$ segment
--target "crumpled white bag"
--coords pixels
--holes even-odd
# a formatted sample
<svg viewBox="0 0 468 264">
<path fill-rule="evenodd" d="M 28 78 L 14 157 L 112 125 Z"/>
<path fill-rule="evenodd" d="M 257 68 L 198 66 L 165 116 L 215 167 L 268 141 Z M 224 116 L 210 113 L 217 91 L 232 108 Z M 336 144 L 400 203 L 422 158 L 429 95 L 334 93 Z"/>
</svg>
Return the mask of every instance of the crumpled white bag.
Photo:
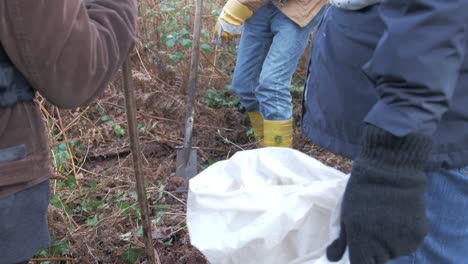
<svg viewBox="0 0 468 264">
<path fill-rule="evenodd" d="M 301 152 L 286 148 L 263 148 L 238 152 L 229 160 L 217 162 L 190 180 L 187 207 L 187 224 L 192 245 L 199 249 L 211 264 L 323 264 L 330 263 L 325 256 L 326 246 L 339 235 L 339 207 L 348 178 L 346 174 L 325 165 Z M 333 264 L 350 264 L 349 259 L 346 253 L 342 260 Z"/>
</svg>

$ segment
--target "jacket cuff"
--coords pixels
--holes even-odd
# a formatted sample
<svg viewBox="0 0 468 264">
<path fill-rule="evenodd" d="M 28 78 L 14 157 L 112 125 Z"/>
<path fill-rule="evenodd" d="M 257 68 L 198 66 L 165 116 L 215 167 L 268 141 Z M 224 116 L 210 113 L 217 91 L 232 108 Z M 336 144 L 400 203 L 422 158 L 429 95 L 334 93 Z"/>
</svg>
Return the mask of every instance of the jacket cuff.
<svg viewBox="0 0 468 264">
<path fill-rule="evenodd" d="M 389 167 L 394 167 L 422 169 L 430 157 L 432 146 L 432 140 L 430 136 L 422 134 L 413 133 L 403 137 L 396 136 L 380 128 L 370 125 L 366 125 L 363 130 L 362 145 L 361 151 L 357 159 L 364 161 L 367 163 L 373 163 L 374 166 L 384 170 Z"/>
</svg>

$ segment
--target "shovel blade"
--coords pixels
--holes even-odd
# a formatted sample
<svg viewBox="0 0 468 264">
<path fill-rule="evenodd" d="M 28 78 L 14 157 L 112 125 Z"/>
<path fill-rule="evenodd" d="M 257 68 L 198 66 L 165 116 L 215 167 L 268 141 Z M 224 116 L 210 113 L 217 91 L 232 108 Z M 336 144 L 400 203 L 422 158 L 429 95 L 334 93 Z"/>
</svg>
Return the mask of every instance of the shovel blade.
<svg viewBox="0 0 468 264">
<path fill-rule="evenodd" d="M 185 178 L 187 181 L 197 175 L 197 148 L 189 147 L 190 148 L 179 147 L 177 148 L 176 167 L 176 175 Z"/>
</svg>

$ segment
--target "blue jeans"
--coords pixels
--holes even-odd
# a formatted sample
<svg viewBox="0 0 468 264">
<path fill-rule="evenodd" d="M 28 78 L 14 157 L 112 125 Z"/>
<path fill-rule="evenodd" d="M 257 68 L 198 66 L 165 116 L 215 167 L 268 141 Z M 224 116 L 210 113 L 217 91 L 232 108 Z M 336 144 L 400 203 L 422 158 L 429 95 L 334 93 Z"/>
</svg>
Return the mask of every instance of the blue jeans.
<svg viewBox="0 0 468 264">
<path fill-rule="evenodd" d="M 238 51 L 237 60 L 232 82 L 233 89 L 239 98 L 242 105 L 250 112 L 260 111 L 264 119 L 271 120 L 289 120 L 292 116 L 292 98 L 290 92 L 291 80 L 301 56 L 305 48 L 312 29 L 318 22 L 320 15 L 316 16 L 307 26 L 301 28 L 281 12 L 270 0 L 268 3 L 259 9 L 245 22 Z"/>
<path fill-rule="evenodd" d="M 46 248 L 49 244 L 50 238 L 48 230 L 47 213 L 50 195 L 49 186 L 49 179 L 27 189 L 0 199 L 0 264 L 9 264 L 21 262 L 31 258 L 38 250 Z"/>
<path fill-rule="evenodd" d="M 468 167 L 460 169 L 442 170 L 440 171 L 427 173 L 429 183 L 426 198 L 427 215 L 430 229 L 422 245 L 414 254 L 390 261 L 386 264 L 455 264 L 468 263 Z"/>
</svg>

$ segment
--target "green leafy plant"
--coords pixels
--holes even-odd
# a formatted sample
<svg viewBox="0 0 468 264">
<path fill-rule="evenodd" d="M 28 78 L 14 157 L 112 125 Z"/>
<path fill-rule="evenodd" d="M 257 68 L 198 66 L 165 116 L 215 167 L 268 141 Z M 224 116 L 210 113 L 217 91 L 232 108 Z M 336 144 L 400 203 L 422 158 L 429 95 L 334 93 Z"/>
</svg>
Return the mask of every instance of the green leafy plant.
<svg viewBox="0 0 468 264">
<path fill-rule="evenodd" d="M 234 95 L 230 93 L 229 94 L 229 89 L 218 90 L 212 88 L 207 90 L 207 96 L 204 101 L 205 105 L 211 108 L 219 109 L 224 107 L 227 108 L 236 107 L 240 107 L 240 102 L 238 98 Z"/>
<path fill-rule="evenodd" d="M 254 130 L 255 129 L 251 128 L 250 129 L 246 131 L 246 135 L 249 136 L 254 136 Z"/>
<path fill-rule="evenodd" d="M 80 144 L 75 140 L 71 140 L 70 142 L 66 143 L 59 143 L 54 145 L 52 149 L 52 159 L 54 163 L 55 169 L 56 167 L 59 171 L 60 170 L 64 167 L 63 166 L 71 162 L 72 157 L 69 152 L 68 147 L 70 148 L 71 152 L 71 154 L 75 156 L 80 154 L 83 148 L 82 144 Z"/>
<path fill-rule="evenodd" d="M 217 162 L 216 160 L 210 159 L 208 160 L 203 164 L 200 167 L 201 171 L 205 170 L 206 169 L 210 166 Z"/>
<path fill-rule="evenodd" d="M 304 87 L 305 83 L 303 79 L 295 78 L 293 78 L 290 88 L 291 95 L 296 98 L 300 98 L 304 92 Z"/>
<path fill-rule="evenodd" d="M 193 35 L 192 34 L 194 5 L 191 2 L 170 0 L 168 1 L 160 1 L 157 8 L 153 8 L 147 7 L 145 13 L 146 21 L 145 34 L 146 38 L 144 45 L 156 49 L 160 52 L 167 55 L 170 62 L 177 63 L 185 60 L 188 53 L 192 46 Z M 200 49 L 205 52 L 211 53 L 212 49 L 210 42 L 210 35 L 211 29 L 202 28 L 201 33 L 201 42 Z M 155 41 L 155 39 L 161 40 L 161 42 Z M 164 24 L 159 22 L 164 20 Z"/>
<path fill-rule="evenodd" d="M 65 256 L 70 254 L 70 241 L 66 240 L 58 240 L 54 237 L 51 237 L 51 241 L 50 246 L 46 249 L 40 250 L 40 251 L 36 253 L 35 258 L 53 258 Z M 40 262 L 43 264 L 48 264 L 51 262 Z"/>
<path fill-rule="evenodd" d="M 132 264 L 136 263 L 138 260 L 143 251 L 142 248 L 136 247 L 130 247 L 129 249 L 125 251 L 121 254 L 121 258 L 124 262 Z"/>
</svg>

